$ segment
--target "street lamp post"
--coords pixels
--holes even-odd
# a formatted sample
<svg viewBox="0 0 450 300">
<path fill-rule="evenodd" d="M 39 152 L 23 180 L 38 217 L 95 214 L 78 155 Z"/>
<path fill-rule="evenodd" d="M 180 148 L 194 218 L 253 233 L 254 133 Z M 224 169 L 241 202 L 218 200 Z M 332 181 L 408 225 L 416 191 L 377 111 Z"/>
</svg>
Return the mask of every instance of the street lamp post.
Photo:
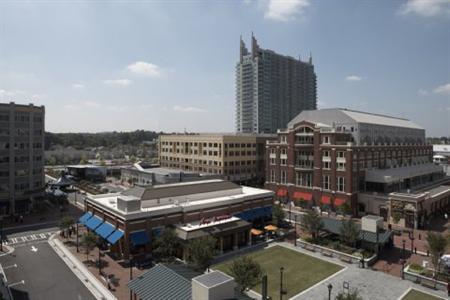
<svg viewBox="0 0 450 300">
<path fill-rule="evenodd" d="M 283 275 L 284 267 L 281 267 L 280 270 L 280 300 L 282 300 L 283 294 Z"/>
<path fill-rule="evenodd" d="M 79 224 L 77 221 L 76 226 L 76 250 L 78 254 L 79 252 Z"/>
<path fill-rule="evenodd" d="M 404 238 L 402 241 L 402 258 L 405 259 L 405 245 L 406 241 Z"/>
<path fill-rule="evenodd" d="M 290 199 L 289 202 L 289 221 L 292 226 L 292 218 L 291 213 L 292 203 Z"/>
<path fill-rule="evenodd" d="M 297 246 L 297 214 L 294 214 L 295 221 L 294 224 L 295 236 L 294 241 L 294 245 Z"/>
<path fill-rule="evenodd" d="M 98 267 L 99 271 L 99 275 L 101 275 L 101 256 L 100 243 L 98 243 L 98 265 L 99 265 Z"/>
<path fill-rule="evenodd" d="M 3 216 L 1 216 L 0 219 L 0 251 L 3 251 Z"/>
<path fill-rule="evenodd" d="M 328 299 L 331 300 L 331 292 L 333 287 L 331 283 L 327 285 L 328 291 L 328 297 L 329 295 Z"/>
<path fill-rule="evenodd" d="M 130 269 L 129 280 L 131 281 L 133 278 L 133 266 L 134 262 L 132 257 L 131 256 L 130 254 Z M 130 288 L 130 300 L 132 300 L 132 291 Z"/>
</svg>

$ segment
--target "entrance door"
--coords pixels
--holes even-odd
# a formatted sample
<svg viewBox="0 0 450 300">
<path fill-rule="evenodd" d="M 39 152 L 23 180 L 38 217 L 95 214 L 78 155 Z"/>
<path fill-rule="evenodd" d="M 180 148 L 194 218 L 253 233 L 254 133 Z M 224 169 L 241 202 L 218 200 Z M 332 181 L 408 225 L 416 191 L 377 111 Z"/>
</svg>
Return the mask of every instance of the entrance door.
<svg viewBox="0 0 450 300">
<path fill-rule="evenodd" d="M 405 227 L 410 228 L 414 228 L 414 213 L 412 212 L 406 212 L 405 215 Z"/>
</svg>

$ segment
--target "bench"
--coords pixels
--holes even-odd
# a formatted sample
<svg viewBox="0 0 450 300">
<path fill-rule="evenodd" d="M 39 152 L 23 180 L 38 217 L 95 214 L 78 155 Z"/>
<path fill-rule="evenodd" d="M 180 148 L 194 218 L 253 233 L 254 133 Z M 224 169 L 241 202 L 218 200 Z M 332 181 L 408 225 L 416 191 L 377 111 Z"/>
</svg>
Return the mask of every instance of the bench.
<svg viewBox="0 0 450 300">
<path fill-rule="evenodd" d="M 314 252 L 316 251 L 314 246 L 309 245 L 305 245 L 305 249 L 309 251 Z"/>
<path fill-rule="evenodd" d="M 332 257 L 333 255 L 333 253 L 331 251 L 323 250 L 322 253 L 323 256 Z"/>
<path fill-rule="evenodd" d="M 352 258 L 351 258 L 347 256 L 341 255 L 340 258 L 341 261 L 348 263 L 352 263 Z"/>
<path fill-rule="evenodd" d="M 421 279 L 421 285 L 425 287 L 431 288 L 432 289 L 436 289 L 436 282 L 433 280 L 425 279 Z"/>
</svg>

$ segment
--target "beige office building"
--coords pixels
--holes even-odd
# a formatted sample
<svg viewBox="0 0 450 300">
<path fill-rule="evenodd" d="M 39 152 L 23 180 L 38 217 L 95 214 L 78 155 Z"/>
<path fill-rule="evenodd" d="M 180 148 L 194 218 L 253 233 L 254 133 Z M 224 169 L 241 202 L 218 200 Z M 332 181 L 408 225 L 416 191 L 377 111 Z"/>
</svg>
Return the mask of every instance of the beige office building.
<svg viewBox="0 0 450 300">
<path fill-rule="evenodd" d="M 276 137 L 271 135 L 231 134 L 171 134 L 169 135 L 161 135 L 159 139 L 159 157 L 161 167 L 174 168 L 183 170 L 196 172 L 222 175 L 225 179 L 237 182 L 242 182 L 254 180 L 263 183 L 264 177 L 264 170 L 265 144 L 267 140 Z"/>
</svg>

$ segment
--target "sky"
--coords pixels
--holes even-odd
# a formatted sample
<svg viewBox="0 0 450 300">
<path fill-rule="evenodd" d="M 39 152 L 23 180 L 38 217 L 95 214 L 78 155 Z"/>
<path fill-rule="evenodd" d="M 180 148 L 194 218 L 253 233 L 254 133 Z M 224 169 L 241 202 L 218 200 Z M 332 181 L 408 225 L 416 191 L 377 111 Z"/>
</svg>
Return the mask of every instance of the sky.
<svg viewBox="0 0 450 300">
<path fill-rule="evenodd" d="M 450 0 L 373 1 L 365 0 L 323 1 L 319 0 L 139 1 L 20 1 L 0 0 L 0 102 L 32 103 L 46 106 L 46 130 L 53 132 L 78 132 L 127 131 L 139 129 L 173 132 L 234 132 L 235 90 L 235 67 L 239 57 L 239 39 L 240 35 L 249 46 L 252 31 L 261 47 L 306 60 L 311 52 L 317 76 L 318 107 L 341 107 L 408 118 L 425 128 L 428 136 L 450 136 Z"/>
</svg>

